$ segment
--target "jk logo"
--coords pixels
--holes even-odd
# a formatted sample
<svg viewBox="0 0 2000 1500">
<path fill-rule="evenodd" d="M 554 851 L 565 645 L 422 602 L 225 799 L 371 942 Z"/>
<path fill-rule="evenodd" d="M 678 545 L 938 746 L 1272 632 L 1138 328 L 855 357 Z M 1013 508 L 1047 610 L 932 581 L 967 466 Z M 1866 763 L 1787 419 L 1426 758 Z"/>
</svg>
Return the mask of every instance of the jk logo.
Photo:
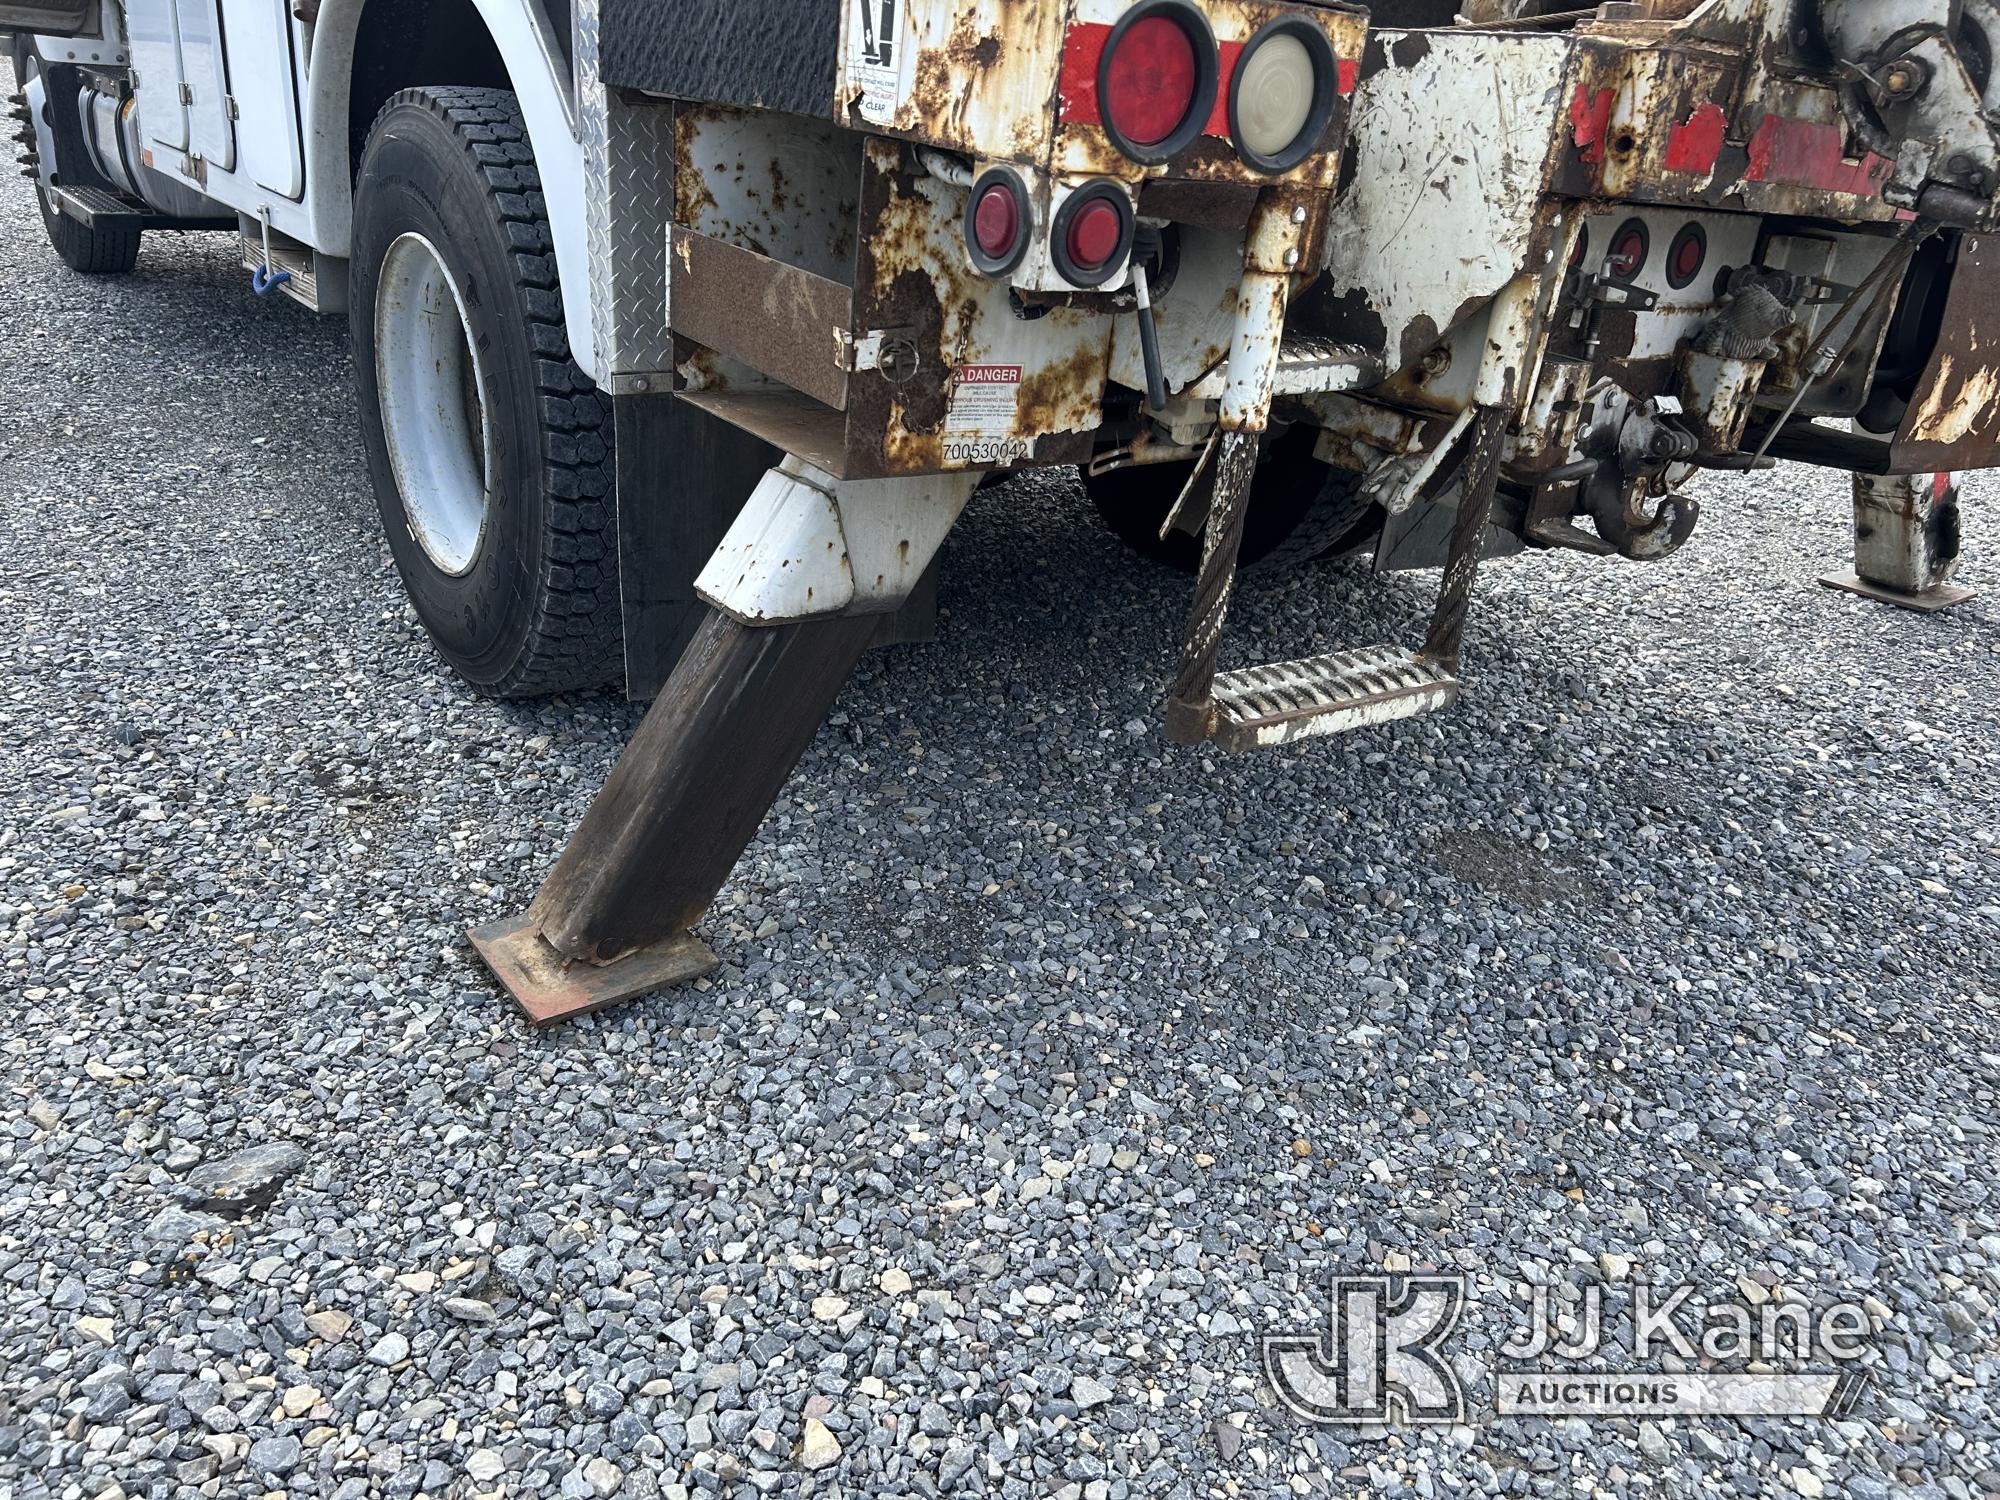
<svg viewBox="0 0 2000 1500">
<path fill-rule="evenodd" d="M 1451 1366 L 1438 1351 L 1455 1326 L 1466 1303 L 1466 1280 L 1449 1276 L 1346 1276 L 1333 1279 L 1328 1337 L 1269 1335 L 1260 1340 L 1264 1373 L 1282 1402 L 1300 1416 L 1319 1423 L 1384 1424 L 1394 1421 L 1428 1424 L 1464 1424 L 1467 1419 L 1464 1393 Z"/>
</svg>

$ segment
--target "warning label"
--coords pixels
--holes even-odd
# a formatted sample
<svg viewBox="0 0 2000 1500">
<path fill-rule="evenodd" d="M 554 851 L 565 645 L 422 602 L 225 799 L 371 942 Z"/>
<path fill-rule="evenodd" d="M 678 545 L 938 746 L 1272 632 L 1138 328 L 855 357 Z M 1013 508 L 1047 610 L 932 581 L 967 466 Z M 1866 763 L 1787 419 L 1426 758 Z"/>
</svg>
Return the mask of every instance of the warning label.
<svg viewBox="0 0 2000 1500">
<path fill-rule="evenodd" d="M 901 79 L 905 48 L 902 32 L 907 0 L 848 0 L 855 8 L 848 40 L 848 82 L 857 95 L 856 109 L 863 118 L 882 125 L 892 121 L 905 95 Z"/>
<path fill-rule="evenodd" d="M 1024 367 L 1017 365 L 965 365 L 955 369 L 944 429 L 945 460 L 957 465 L 989 465 L 1015 462 L 1032 456 L 1033 440 L 1014 436 Z"/>
</svg>

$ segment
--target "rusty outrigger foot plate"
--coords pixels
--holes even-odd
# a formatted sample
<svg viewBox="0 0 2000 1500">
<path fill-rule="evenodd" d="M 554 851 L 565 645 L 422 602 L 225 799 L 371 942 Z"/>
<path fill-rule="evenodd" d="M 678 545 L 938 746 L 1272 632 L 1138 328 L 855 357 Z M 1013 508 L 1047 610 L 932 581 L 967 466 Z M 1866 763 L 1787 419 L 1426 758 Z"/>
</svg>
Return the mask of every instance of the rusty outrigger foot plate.
<svg viewBox="0 0 2000 1500">
<path fill-rule="evenodd" d="M 1937 585 L 1920 593 L 1910 594 L 1872 583 L 1851 572 L 1823 575 L 1819 581 L 1825 587 L 1852 593 L 1869 600 L 1920 613 L 1932 614 L 1953 608 L 1975 597 L 1976 590 L 1954 585 Z"/>
<path fill-rule="evenodd" d="M 468 930 L 468 938 L 534 1026 L 547 1026 L 707 975 L 720 966 L 711 947 L 691 933 L 683 933 L 629 954 L 611 964 L 601 966 L 564 959 L 523 915 Z"/>
</svg>

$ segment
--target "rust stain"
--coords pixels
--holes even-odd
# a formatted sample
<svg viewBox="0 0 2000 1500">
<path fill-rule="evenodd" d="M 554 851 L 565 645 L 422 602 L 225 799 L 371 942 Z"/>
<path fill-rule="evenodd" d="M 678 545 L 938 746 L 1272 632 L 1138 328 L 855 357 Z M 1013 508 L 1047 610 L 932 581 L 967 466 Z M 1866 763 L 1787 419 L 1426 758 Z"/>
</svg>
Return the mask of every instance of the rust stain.
<svg viewBox="0 0 2000 1500">
<path fill-rule="evenodd" d="M 675 222 L 690 226 L 698 225 L 706 215 L 717 208 L 717 202 L 707 185 L 706 174 L 695 159 L 695 119 L 691 113 L 677 120 L 674 135 L 675 185 L 676 191 Z"/>
<path fill-rule="evenodd" d="M 1102 402 L 1107 363 L 1107 347 L 1085 345 L 1063 361 L 1024 377 L 1018 394 L 1014 428 L 1016 435 L 1029 436 L 1049 432 L 1076 431 L 1092 425 Z"/>
</svg>

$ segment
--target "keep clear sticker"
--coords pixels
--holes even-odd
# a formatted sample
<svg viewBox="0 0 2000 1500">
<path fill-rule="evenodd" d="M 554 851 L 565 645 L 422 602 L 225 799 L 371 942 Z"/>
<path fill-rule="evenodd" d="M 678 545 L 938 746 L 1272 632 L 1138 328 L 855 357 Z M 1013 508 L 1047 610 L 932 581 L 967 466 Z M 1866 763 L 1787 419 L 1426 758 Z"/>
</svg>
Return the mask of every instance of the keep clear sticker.
<svg viewBox="0 0 2000 1500">
<path fill-rule="evenodd" d="M 850 87 L 858 93 L 855 109 L 867 121 L 883 125 L 892 121 L 905 95 L 901 74 L 906 62 L 906 9 L 911 0 L 847 0 L 855 9 L 848 42 L 848 75 Z"/>
<path fill-rule="evenodd" d="M 981 364 L 960 366 L 954 372 L 944 430 L 944 458 L 947 465 L 962 466 L 1009 464 L 1032 457 L 1034 441 L 1014 435 L 1024 367 L 1017 365 Z"/>
</svg>

